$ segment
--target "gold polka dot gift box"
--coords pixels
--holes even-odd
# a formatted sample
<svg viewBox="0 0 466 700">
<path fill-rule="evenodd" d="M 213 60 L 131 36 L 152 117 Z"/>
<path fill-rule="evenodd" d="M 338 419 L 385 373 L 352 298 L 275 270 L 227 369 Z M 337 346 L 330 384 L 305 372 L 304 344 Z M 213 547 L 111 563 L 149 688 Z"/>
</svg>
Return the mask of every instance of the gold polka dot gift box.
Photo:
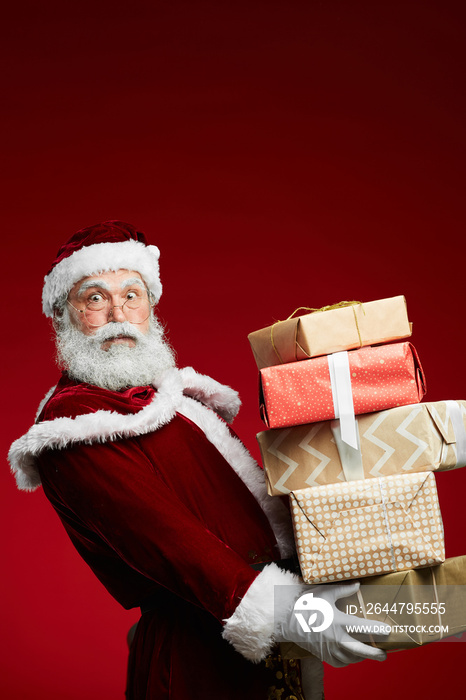
<svg viewBox="0 0 466 700">
<path fill-rule="evenodd" d="M 297 551 L 303 579 L 307 583 L 320 583 L 346 580 L 435 565 L 445 561 L 443 529 L 434 472 L 389 476 L 314 487 L 295 491 L 289 495 Z"/>
<path fill-rule="evenodd" d="M 341 440 L 340 425 L 338 420 L 320 422 L 278 429 L 266 430 L 257 434 L 269 495 L 284 495 L 296 490 L 313 486 L 395 474 L 425 471 L 441 471 L 463 467 L 466 463 L 466 400 L 446 401 L 426 402 L 396 407 L 383 411 L 363 414 L 356 417 L 357 449 L 352 448 Z"/>
<path fill-rule="evenodd" d="M 258 368 L 267 367 L 375 344 L 379 344 L 410 337 L 412 332 L 412 325 L 408 319 L 405 297 L 403 295 L 369 302 L 345 301 L 318 309 L 301 307 L 291 314 L 289 318 L 249 334 L 248 337 Z M 309 311 L 311 312 L 297 317 L 296 312 Z"/>
<path fill-rule="evenodd" d="M 408 342 L 361 348 L 301 361 L 264 368 L 260 371 L 260 406 L 262 419 L 269 428 L 278 428 L 340 418 L 343 424 L 346 414 L 354 415 L 383 410 L 397 406 L 420 402 L 425 392 L 425 381 L 421 365 L 414 347 Z"/>
</svg>

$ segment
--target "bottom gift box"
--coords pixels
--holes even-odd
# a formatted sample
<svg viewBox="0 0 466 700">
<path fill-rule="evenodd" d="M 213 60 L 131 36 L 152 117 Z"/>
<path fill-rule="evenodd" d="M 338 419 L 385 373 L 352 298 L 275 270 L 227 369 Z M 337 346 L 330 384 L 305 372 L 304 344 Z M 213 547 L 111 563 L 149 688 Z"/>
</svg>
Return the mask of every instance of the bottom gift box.
<svg viewBox="0 0 466 700">
<path fill-rule="evenodd" d="M 398 572 L 361 579 L 359 593 L 349 597 L 340 599 L 337 603 L 339 609 L 350 614 L 387 623 L 393 628 L 390 634 L 384 641 L 378 641 L 363 633 L 350 633 L 354 638 L 386 650 L 397 650 L 413 648 L 466 632 L 466 555 L 447 559 L 444 563 L 433 567 Z M 303 658 L 313 655 L 292 642 L 281 642 L 280 651 L 283 658 Z M 318 597 L 318 585 L 314 589 L 314 595 Z"/>
</svg>

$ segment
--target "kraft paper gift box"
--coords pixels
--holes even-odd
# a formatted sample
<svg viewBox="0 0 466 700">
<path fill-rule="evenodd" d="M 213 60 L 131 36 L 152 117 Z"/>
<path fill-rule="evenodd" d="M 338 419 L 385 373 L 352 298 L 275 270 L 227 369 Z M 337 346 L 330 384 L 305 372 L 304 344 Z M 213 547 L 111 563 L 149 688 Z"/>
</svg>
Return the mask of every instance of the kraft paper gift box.
<svg viewBox="0 0 466 700">
<path fill-rule="evenodd" d="M 360 414 L 420 402 L 425 392 L 425 383 L 422 368 L 415 349 L 409 342 L 363 348 L 262 369 L 260 373 L 260 386 L 259 399 L 262 419 L 269 428 L 279 428 L 339 418 L 343 421 L 348 419 L 348 414 Z"/>
<path fill-rule="evenodd" d="M 249 334 L 248 337 L 258 368 L 262 368 L 295 361 L 374 344 L 379 344 L 410 337 L 412 333 L 412 325 L 408 320 L 405 296 L 400 296 L 363 303 L 355 302 L 339 302 L 350 305 L 337 308 L 322 307 L 327 310 L 316 310 L 312 313 L 279 321 L 272 325 Z"/>
<path fill-rule="evenodd" d="M 269 495 L 281 495 L 307 487 L 399 473 L 427 471 L 441 471 L 466 466 L 466 401 L 440 401 L 406 405 L 357 416 L 358 448 L 354 449 L 342 442 L 338 420 L 322 422 L 260 432 L 257 437 L 261 452 Z"/>
<path fill-rule="evenodd" d="M 445 558 L 442 521 L 438 501 L 434 472 L 421 472 L 368 479 L 308 488 L 289 493 L 297 553 L 303 579 L 306 583 L 320 583 L 352 579 L 432 565 L 443 562 Z"/>
<path fill-rule="evenodd" d="M 336 603 L 339 609 L 350 614 L 387 623 L 392 627 L 391 633 L 382 641 L 353 633 L 354 638 L 387 650 L 413 648 L 466 632 L 466 556 L 457 556 L 446 560 L 437 566 L 398 572 L 362 579 L 359 592 L 353 596 L 341 599 Z M 292 642 L 280 643 L 282 658 L 304 658 L 311 654 Z"/>
</svg>

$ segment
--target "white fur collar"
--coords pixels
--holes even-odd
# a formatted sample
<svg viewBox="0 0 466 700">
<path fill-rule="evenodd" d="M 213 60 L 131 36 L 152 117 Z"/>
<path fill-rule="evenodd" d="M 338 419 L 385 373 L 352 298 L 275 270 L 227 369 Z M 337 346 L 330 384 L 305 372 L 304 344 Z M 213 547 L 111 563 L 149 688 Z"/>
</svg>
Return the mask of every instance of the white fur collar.
<svg viewBox="0 0 466 700">
<path fill-rule="evenodd" d="M 172 369 L 167 371 L 160 382 L 153 384 L 157 390 L 152 402 L 135 414 L 121 414 L 114 411 L 101 410 L 72 418 L 62 417 L 34 424 L 28 432 L 12 444 L 8 458 L 19 489 L 27 491 L 35 490 L 40 484 L 40 478 L 35 462 L 38 455 L 47 448 L 62 449 L 76 442 L 92 443 L 145 434 L 156 430 L 169 422 L 177 412 L 187 417 L 201 428 L 210 442 L 215 446 L 253 494 L 267 517 L 276 537 L 281 556 L 286 557 L 294 551 L 290 517 L 286 508 L 279 498 L 268 496 L 263 472 L 241 442 L 231 434 L 226 425 L 215 413 L 230 423 L 236 415 L 241 403 L 237 392 L 207 376 L 198 374 L 191 367 L 180 369 Z M 53 391 L 52 389 L 41 403 L 41 408 Z"/>
<path fill-rule="evenodd" d="M 230 423 L 238 412 L 241 403 L 237 392 L 207 376 L 199 374 L 190 367 L 180 369 L 171 369 L 166 372 L 160 382 L 154 384 L 157 392 L 151 403 L 135 414 L 121 414 L 114 411 L 103 410 L 71 418 L 63 417 L 34 424 L 25 434 L 11 445 L 8 458 L 20 490 L 33 490 L 41 484 L 35 465 L 35 458 L 44 450 L 48 448 L 62 449 L 75 442 L 91 443 L 138 435 L 154 431 L 171 420 L 180 406 L 183 395 L 193 398 L 214 410 Z M 53 392 L 52 388 L 41 403 L 40 409 Z"/>
</svg>

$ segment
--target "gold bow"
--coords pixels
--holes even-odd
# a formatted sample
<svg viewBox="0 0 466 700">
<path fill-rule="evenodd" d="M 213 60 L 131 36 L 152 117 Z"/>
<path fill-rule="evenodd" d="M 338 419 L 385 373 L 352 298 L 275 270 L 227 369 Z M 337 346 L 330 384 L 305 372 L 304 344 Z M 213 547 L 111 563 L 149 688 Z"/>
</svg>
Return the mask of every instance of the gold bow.
<svg viewBox="0 0 466 700">
<path fill-rule="evenodd" d="M 294 317 L 297 312 L 302 310 L 314 313 L 352 306 L 357 330 L 360 344 L 362 348 L 362 339 L 354 306 L 359 305 L 362 307 L 364 313 L 363 305 L 361 301 L 341 301 L 331 305 L 324 306 L 320 308 L 306 307 L 299 307 L 292 312 L 287 319 L 276 321 L 271 327 L 271 344 L 281 364 L 283 364 L 283 361 L 274 342 L 273 334 L 275 326 Z M 295 339 L 295 358 L 297 361 L 297 349 L 299 348 L 303 354 L 310 358 L 312 356 L 306 352 L 298 342 L 298 324 L 296 324 Z"/>
</svg>

